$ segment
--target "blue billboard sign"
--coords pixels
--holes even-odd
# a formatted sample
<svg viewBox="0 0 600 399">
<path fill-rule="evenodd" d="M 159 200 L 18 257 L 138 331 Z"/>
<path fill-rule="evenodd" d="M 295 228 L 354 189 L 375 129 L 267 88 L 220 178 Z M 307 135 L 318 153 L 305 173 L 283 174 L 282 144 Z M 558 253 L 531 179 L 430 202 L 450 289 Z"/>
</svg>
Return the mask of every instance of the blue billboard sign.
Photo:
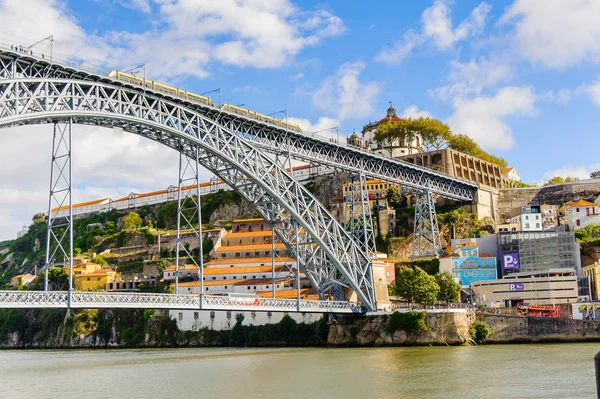
<svg viewBox="0 0 600 399">
<path fill-rule="evenodd" d="M 514 270 L 519 269 L 519 257 L 518 253 L 507 253 L 503 255 L 504 270 Z"/>
<path fill-rule="evenodd" d="M 509 285 L 509 291 L 524 291 L 524 283 L 512 283 L 510 284 Z"/>
</svg>

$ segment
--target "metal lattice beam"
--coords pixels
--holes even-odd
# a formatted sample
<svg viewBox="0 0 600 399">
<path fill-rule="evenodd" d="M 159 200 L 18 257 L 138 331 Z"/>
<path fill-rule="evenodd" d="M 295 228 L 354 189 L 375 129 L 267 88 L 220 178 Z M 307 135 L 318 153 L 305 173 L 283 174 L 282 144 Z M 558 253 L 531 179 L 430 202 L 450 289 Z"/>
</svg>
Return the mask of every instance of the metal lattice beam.
<svg viewBox="0 0 600 399">
<path fill-rule="evenodd" d="M 52 155 L 51 159 L 50 180 L 49 203 L 47 217 L 47 228 L 46 249 L 44 273 L 44 290 L 48 291 L 48 277 L 49 269 L 56 266 L 69 266 L 69 291 L 73 286 L 73 224 L 72 201 L 72 187 L 71 134 L 72 130 L 71 119 L 64 121 L 54 121 L 53 126 Z M 60 210 L 66 208 L 70 211 L 63 216 L 56 216 L 52 210 Z"/>
<path fill-rule="evenodd" d="M 363 173 L 370 177 L 401 185 L 417 191 L 426 190 L 443 197 L 459 201 L 473 201 L 478 186 L 469 182 L 455 178 L 433 170 L 405 162 L 380 156 L 341 144 L 336 144 L 312 135 L 283 129 L 258 120 L 254 120 L 213 107 L 171 98 L 155 91 L 152 95 L 163 99 L 168 98 L 224 126 L 268 152 L 289 152 L 295 158 L 312 163 L 328 165 L 354 173 Z M 107 77 L 75 67 L 50 62 L 46 60 L 16 52 L 0 49 L 0 78 L 45 78 L 86 80 L 111 83 L 113 85 L 126 86 L 140 94 L 149 95 L 150 91 L 116 81 Z"/>
<path fill-rule="evenodd" d="M 179 292 L 179 270 L 182 260 L 184 268 L 188 261 L 199 268 L 199 274 L 200 294 L 204 291 L 203 276 L 202 228 L 201 217 L 201 205 L 199 171 L 200 170 L 197 153 L 192 159 L 180 151 L 179 156 L 178 203 L 177 220 L 177 229 L 175 273 L 175 293 Z M 192 236 L 197 242 L 199 254 L 198 259 L 193 256 L 192 252 L 184 243 L 182 236 L 182 228 L 187 236 Z M 181 251 L 185 256 L 181 257 Z M 186 191 L 183 187 L 187 187 Z"/>
<path fill-rule="evenodd" d="M 0 127 L 49 122 L 53 120 L 71 118 L 74 123 L 121 128 L 125 131 L 141 135 L 185 153 L 188 157 L 197 158 L 199 163 L 214 173 L 251 203 L 274 228 L 281 241 L 293 252 L 295 239 L 292 226 L 296 222 L 304 232 L 298 236 L 298 262 L 301 269 L 322 295 L 334 289 L 347 288 L 355 292 L 365 308 L 369 310 L 376 308 L 371 278 L 371 261 L 355 241 L 320 203 L 317 199 L 268 156 L 235 133 L 203 115 L 160 97 L 112 85 L 89 81 L 48 79 L 0 80 Z"/>
<path fill-rule="evenodd" d="M 439 254 L 442 248 L 439 230 L 435 210 L 435 200 L 431 192 L 423 192 L 418 194 L 415 207 L 415 221 L 411 256 L 415 257 L 428 256 L 433 256 Z"/>
<path fill-rule="evenodd" d="M 350 174 L 348 177 L 348 183 L 346 186 L 347 192 L 345 193 L 344 210 L 346 228 L 357 240 L 362 246 L 363 251 L 369 255 L 373 259 L 377 259 L 374 233 L 372 219 L 372 214 L 365 176 L 362 174 Z"/>
</svg>

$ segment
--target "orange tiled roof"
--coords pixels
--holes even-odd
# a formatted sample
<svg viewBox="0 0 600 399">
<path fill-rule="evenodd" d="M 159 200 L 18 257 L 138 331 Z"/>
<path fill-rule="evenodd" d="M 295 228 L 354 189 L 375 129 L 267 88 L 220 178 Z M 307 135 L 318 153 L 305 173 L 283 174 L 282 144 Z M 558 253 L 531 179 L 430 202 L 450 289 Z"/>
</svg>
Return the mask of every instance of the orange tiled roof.
<svg viewBox="0 0 600 399">
<path fill-rule="evenodd" d="M 595 206 L 595 204 L 584 200 L 580 200 L 576 202 L 569 201 L 567 204 L 573 206 L 577 207 L 588 206 Z"/>
<path fill-rule="evenodd" d="M 111 269 L 100 269 L 88 274 L 83 274 L 74 276 L 75 278 L 96 277 L 105 276 L 113 274 L 113 275 L 118 273 L 117 272 Z"/>
<path fill-rule="evenodd" d="M 237 219 L 233 221 L 234 223 L 239 222 L 245 222 L 262 221 L 260 220 L 264 221 L 264 218 L 250 218 L 246 219 Z"/>
<path fill-rule="evenodd" d="M 233 267 L 211 268 L 205 268 L 203 272 L 204 275 L 224 275 L 231 274 L 254 273 L 263 273 L 272 271 L 272 267 L 270 266 L 249 266 Z M 276 266 L 274 271 L 280 271 L 282 268 L 282 266 Z"/>
<path fill-rule="evenodd" d="M 241 232 L 229 233 L 222 238 L 235 238 L 248 237 L 265 236 L 269 236 L 272 234 L 272 230 L 267 230 L 263 231 L 245 232 Z"/>
<path fill-rule="evenodd" d="M 487 253 L 484 253 L 479 256 L 481 258 L 495 258 L 495 257 Z"/>
<path fill-rule="evenodd" d="M 233 251 L 266 250 L 271 249 L 273 245 L 269 244 L 249 244 L 247 245 L 240 245 L 226 246 L 222 246 L 216 249 L 215 252 Z M 285 249 L 285 244 L 280 243 L 276 243 L 274 246 L 275 249 Z"/>
<path fill-rule="evenodd" d="M 293 299 L 297 298 L 297 289 L 288 289 L 286 290 L 275 290 L 275 297 L 281 299 Z M 313 288 L 304 288 L 300 290 L 300 295 L 302 299 L 318 299 L 318 296 Z M 257 295 L 264 298 L 272 298 L 272 291 L 257 291 L 256 294 Z"/>
<path fill-rule="evenodd" d="M 98 204 L 106 200 L 111 200 L 108 198 L 105 198 L 101 199 L 95 200 L 73 204 L 73 208 L 76 208 L 85 206 Z M 67 209 L 70 207 L 67 205 L 59 207 L 58 207 L 51 209 L 51 212 L 55 212 L 59 210 Z"/>
<path fill-rule="evenodd" d="M 272 284 L 273 280 L 264 278 L 266 279 L 258 279 L 236 280 L 224 280 L 204 281 L 203 284 L 205 286 L 210 286 L 233 285 L 237 286 L 244 285 L 257 285 Z M 195 281 L 193 282 L 189 282 L 179 283 L 179 287 L 200 287 L 200 281 Z M 280 279 L 276 280 L 276 284 L 289 282 L 294 281 L 291 279 Z"/>
<path fill-rule="evenodd" d="M 205 263 L 205 266 L 220 265 L 234 264 L 241 263 L 261 263 L 270 264 L 272 259 L 271 257 L 262 257 L 260 258 L 244 258 L 222 259 L 215 259 Z M 275 263 L 288 262 L 294 262 L 296 259 L 289 257 L 280 257 L 275 256 Z"/>
<path fill-rule="evenodd" d="M 199 270 L 199 267 L 193 264 L 186 264 L 186 265 L 178 267 L 180 271 L 185 270 Z M 176 269 L 175 265 L 171 265 L 164 269 L 165 273 L 167 271 L 175 271 Z"/>
<path fill-rule="evenodd" d="M 509 167 L 501 169 L 501 173 L 507 173 L 514 169 L 515 168 Z"/>
</svg>

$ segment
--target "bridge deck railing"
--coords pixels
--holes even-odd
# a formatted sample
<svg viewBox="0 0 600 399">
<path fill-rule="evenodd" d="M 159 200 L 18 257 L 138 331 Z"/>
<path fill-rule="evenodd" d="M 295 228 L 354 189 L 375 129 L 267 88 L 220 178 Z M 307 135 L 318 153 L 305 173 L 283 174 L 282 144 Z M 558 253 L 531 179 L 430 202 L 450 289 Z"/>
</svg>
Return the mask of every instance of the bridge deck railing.
<svg viewBox="0 0 600 399">
<path fill-rule="evenodd" d="M 112 308 L 116 309 L 123 308 L 134 309 L 138 308 L 194 310 L 219 310 L 289 312 L 344 313 L 362 313 L 362 308 L 359 304 L 342 301 L 305 300 L 266 298 L 234 298 L 226 296 L 168 294 L 148 293 L 124 293 L 65 291 L 0 291 L 0 308 Z"/>
</svg>

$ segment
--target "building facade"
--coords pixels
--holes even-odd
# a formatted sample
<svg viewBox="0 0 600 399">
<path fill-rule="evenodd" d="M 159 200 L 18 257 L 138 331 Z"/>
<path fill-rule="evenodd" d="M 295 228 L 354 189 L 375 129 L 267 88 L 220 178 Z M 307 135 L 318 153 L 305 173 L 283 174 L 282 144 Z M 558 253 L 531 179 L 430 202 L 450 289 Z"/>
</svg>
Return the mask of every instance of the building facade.
<svg viewBox="0 0 600 399">
<path fill-rule="evenodd" d="M 509 217 L 506 224 L 513 225 L 517 225 L 518 227 L 517 231 L 543 231 L 543 224 L 541 211 L 539 206 L 533 206 L 528 205 L 516 208 L 509 212 Z"/>
<path fill-rule="evenodd" d="M 527 232 L 520 232 L 502 232 L 498 234 L 498 258 L 499 262 L 498 275 L 502 277 L 506 277 L 512 274 L 545 272 L 551 269 L 564 269 L 575 270 L 578 274 L 581 270 L 581 263 L 579 245 L 576 241 L 573 232 L 555 232 L 551 231 Z"/>
<path fill-rule="evenodd" d="M 440 259 L 440 271 L 447 271 L 449 268 L 455 281 L 460 284 L 463 288 L 469 287 L 470 283 L 485 280 L 493 280 L 497 279 L 497 275 L 496 258 L 489 254 L 484 253 L 480 254 L 479 249 L 475 243 L 469 242 L 459 243 L 454 250 L 453 254 L 447 257 Z"/>
<path fill-rule="evenodd" d="M 532 305 L 551 305 L 571 303 L 577 302 L 579 293 L 578 288 L 578 279 L 574 270 L 562 269 L 550 269 L 544 272 L 513 274 L 502 279 L 496 280 L 473 282 L 471 286 L 473 304 L 485 304 L 489 306 L 506 307 L 515 307 L 520 301 Z"/>
<path fill-rule="evenodd" d="M 576 202 L 570 201 L 564 205 L 564 210 L 568 226 L 570 231 L 575 231 L 593 224 L 600 224 L 600 207 L 590 201 L 580 200 Z"/>
<path fill-rule="evenodd" d="M 375 135 L 379 126 L 386 123 L 402 121 L 402 119 L 397 116 L 395 108 L 390 105 L 384 118 L 375 122 L 371 122 L 363 127 L 362 132 L 362 146 L 367 149 L 379 155 L 387 157 L 396 158 L 412 154 L 423 153 L 421 136 L 417 135 L 411 140 L 400 142 L 400 140 L 395 140 L 390 143 L 380 143 L 375 140 Z M 356 145 L 356 140 L 354 140 L 352 145 Z"/>
</svg>

